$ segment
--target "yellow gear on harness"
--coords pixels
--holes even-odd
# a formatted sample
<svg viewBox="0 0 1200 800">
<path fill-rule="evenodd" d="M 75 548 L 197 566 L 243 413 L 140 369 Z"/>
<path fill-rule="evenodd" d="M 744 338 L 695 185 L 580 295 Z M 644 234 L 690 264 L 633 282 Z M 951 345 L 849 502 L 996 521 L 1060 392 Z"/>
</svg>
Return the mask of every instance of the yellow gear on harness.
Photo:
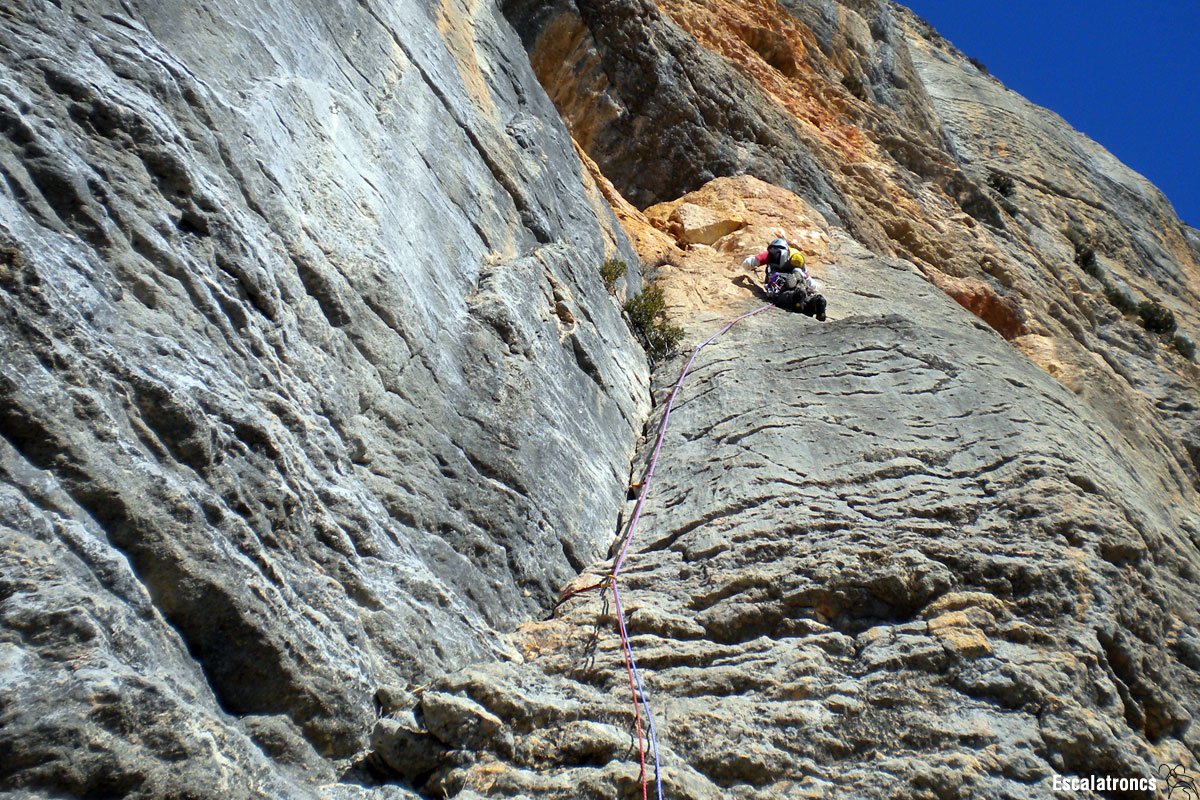
<svg viewBox="0 0 1200 800">
<path fill-rule="evenodd" d="M 789 266 L 798 269 L 803 269 L 805 265 L 805 259 L 803 253 L 793 250 L 789 258 Z"/>
</svg>

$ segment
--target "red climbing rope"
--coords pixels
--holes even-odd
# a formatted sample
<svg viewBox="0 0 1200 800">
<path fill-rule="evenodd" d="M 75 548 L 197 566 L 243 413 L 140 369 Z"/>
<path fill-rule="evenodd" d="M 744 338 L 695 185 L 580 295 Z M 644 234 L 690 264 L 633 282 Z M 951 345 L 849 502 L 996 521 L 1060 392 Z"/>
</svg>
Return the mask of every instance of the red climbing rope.
<svg viewBox="0 0 1200 800">
<path fill-rule="evenodd" d="M 624 613 L 615 581 L 612 586 L 613 590 L 614 604 L 632 698 L 639 753 L 639 778 L 642 788 L 643 800 L 648 800 L 648 792 L 646 750 L 641 717 L 641 706 L 646 707 L 648 721 L 652 726 L 652 720 L 649 715 L 649 710 L 644 693 L 640 692 L 641 687 L 624 619 Z M 656 745 L 654 749 L 656 781 L 659 785 L 658 800 L 662 800 L 661 783 L 659 776 L 659 768 Z"/>
<path fill-rule="evenodd" d="M 629 639 L 618 584 L 618 577 L 637 529 L 660 454 L 676 397 L 699 352 L 738 323 L 771 308 L 770 303 L 737 317 L 693 349 L 668 397 L 652 454 L 640 486 L 640 491 L 622 547 L 607 578 L 592 585 L 564 594 L 559 604 L 578 594 L 609 585 L 612 590 L 619 633 L 633 701 L 640 766 L 639 778 L 641 783 L 643 800 L 649 800 L 645 737 L 643 733 L 642 712 L 644 708 L 654 765 L 657 800 L 663 800 L 660 758 L 654 720 Z"/>
<path fill-rule="evenodd" d="M 555 605 L 555 609 L 577 595 L 584 594 L 595 589 L 607 587 L 611 579 L 611 575 L 602 580 L 584 587 L 563 592 Z"/>
</svg>

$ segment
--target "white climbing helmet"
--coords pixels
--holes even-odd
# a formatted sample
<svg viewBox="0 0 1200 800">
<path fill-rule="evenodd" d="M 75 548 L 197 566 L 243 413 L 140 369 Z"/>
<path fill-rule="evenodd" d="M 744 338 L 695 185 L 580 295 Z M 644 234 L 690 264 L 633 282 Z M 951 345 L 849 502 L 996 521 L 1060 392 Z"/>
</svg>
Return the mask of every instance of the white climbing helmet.
<svg viewBox="0 0 1200 800">
<path fill-rule="evenodd" d="M 781 269 L 787 264 L 790 252 L 790 248 L 787 241 L 782 238 L 777 238 L 768 245 L 768 255 L 767 266 L 775 268 Z"/>
</svg>

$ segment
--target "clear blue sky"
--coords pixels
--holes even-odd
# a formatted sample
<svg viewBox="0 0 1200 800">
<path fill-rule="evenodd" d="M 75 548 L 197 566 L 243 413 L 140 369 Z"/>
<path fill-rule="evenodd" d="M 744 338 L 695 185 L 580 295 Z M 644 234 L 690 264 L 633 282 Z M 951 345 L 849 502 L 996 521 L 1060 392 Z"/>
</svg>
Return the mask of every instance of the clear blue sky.
<svg viewBox="0 0 1200 800">
<path fill-rule="evenodd" d="M 983 62 L 1005 85 L 1038 104 L 1056 112 L 1162 190 L 1185 222 L 1200 228 L 1200 28 L 1200 1 L 1159 0 L 1147 3 L 1110 0 L 900 0 L 966 54 Z"/>
</svg>

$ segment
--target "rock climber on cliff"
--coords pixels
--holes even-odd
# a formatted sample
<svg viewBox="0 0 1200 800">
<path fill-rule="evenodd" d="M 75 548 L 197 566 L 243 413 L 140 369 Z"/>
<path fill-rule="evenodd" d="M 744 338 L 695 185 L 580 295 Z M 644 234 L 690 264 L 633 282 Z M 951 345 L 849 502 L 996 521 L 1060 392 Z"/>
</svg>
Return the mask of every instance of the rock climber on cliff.
<svg viewBox="0 0 1200 800">
<path fill-rule="evenodd" d="M 818 291 L 806 268 L 803 253 L 790 247 L 785 239 L 777 238 L 770 243 L 766 251 L 746 258 L 742 263 L 747 268 L 764 267 L 765 289 L 772 302 L 781 307 L 794 309 L 823 322 L 826 318 L 826 300 Z"/>
</svg>

